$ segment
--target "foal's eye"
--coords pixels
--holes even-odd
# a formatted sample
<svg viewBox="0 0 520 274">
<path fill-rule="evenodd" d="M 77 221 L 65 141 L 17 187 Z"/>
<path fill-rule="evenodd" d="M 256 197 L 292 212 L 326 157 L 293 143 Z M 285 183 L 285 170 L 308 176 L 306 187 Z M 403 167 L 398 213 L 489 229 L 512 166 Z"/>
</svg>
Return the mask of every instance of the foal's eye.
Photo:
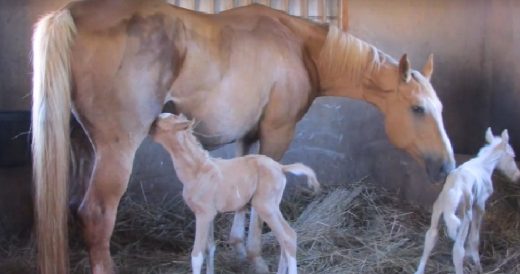
<svg viewBox="0 0 520 274">
<path fill-rule="evenodd" d="M 423 106 L 415 105 L 411 107 L 412 112 L 415 114 L 419 114 L 421 115 L 425 113 L 425 108 Z"/>
</svg>

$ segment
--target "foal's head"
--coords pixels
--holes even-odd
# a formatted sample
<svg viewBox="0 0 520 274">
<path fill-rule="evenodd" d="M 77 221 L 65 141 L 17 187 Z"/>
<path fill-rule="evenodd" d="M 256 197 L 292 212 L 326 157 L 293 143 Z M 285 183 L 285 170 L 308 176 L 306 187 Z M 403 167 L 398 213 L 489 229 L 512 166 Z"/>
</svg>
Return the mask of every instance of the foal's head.
<svg viewBox="0 0 520 274">
<path fill-rule="evenodd" d="M 502 132 L 501 136 L 494 136 L 490 128 L 488 128 L 485 135 L 486 141 L 491 151 L 489 153 L 494 156 L 498 158 L 498 162 L 496 168 L 499 170 L 510 179 L 514 181 L 520 179 L 520 172 L 515 162 L 515 153 L 509 143 L 509 137 L 507 129 Z"/>
<path fill-rule="evenodd" d="M 184 115 L 176 115 L 169 113 L 161 113 L 154 122 L 150 131 L 150 135 L 151 135 L 154 141 L 168 147 L 175 147 L 175 143 L 176 144 L 180 143 L 181 139 L 184 139 L 186 134 L 192 134 L 188 131 L 190 131 L 193 125 L 193 121 L 188 120 Z"/>
</svg>

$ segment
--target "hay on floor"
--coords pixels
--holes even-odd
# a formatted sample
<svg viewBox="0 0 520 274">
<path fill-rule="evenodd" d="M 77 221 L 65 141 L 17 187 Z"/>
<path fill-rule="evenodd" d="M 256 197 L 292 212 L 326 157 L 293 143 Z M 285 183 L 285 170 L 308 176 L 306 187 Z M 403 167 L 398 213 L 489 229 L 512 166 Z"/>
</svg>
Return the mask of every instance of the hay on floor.
<svg viewBox="0 0 520 274">
<path fill-rule="evenodd" d="M 429 214 L 423 210 L 401 201 L 393 194 L 366 182 L 358 182 L 346 186 L 330 187 L 317 196 L 310 196 L 303 191 L 297 191 L 282 201 L 282 210 L 298 234 L 298 260 L 300 273 L 413 273 L 422 252 L 424 234 L 429 224 Z M 156 205 L 138 202 L 127 197 L 122 200 L 115 231 L 111 243 L 114 260 L 122 273 L 190 273 L 190 252 L 194 236 L 194 218 L 179 195 Z M 520 273 L 520 198 L 520 186 L 497 178 L 495 194 L 488 204 L 488 209 L 482 233 L 481 247 L 482 261 L 486 273 Z M 0 273 L 35 273 L 34 252 L 31 242 L 9 239 L 0 239 Z M 247 263 L 237 261 L 236 256 L 226 243 L 227 236 L 232 218 L 232 214 L 223 214 L 215 220 L 217 245 L 216 266 L 217 273 L 252 273 Z M 437 245 L 427 266 L 427 273 L 452 273 L 451 254 L 451 243 L 441 231 Z M 71 226 L 71 263 L 72 273 L 89 273 L 88 259 L 77 226 Z M 272 270 L 276 269 L 279 253 L 278 244 L 266 227 L 263 237 L 265 257 Z M 467 273 L 472 273 L 467 265 Z"/>
</svg>

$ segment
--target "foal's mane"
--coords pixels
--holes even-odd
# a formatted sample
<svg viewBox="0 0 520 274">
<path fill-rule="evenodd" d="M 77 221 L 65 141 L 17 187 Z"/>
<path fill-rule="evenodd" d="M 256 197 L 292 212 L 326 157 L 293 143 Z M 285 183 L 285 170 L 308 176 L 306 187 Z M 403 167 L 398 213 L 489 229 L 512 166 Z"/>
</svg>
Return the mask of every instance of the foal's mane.
<svg viewBox="0 0 520 274">
<path fill-rule="evenodd" d="M 346 78 L 356 84 L 360 84 L 363 74 L 368 73 L 379 67 L 382 61 L 380 57 L 384 58 L 384 54 L 380 52 L 377 48 L 359 39 L 352 35 L 342 31 L 334 25 L 330 25 L 329 30 L 324 45 L 321 50 L 318 65 L 321 77 L 325 81 L 337 79 L 337 77 Z"/>
<path fill-rule="evenodd" d="M 488 143 L 480 149 L 477 155 L 477 157 L 487 156 L 494 153 L 495 152 L 495 148 L 501 144 L 502 142 L 498 140 L 494 140 L 490 143 Z"/>
<path fill-rule="evenodd" d="M 189 128 L 183 131 L 182 134 L 184 134 L 185 138 L 184 137 L 185 142 L 184 143 L 187 147 L 189 151 L 196 151 L 200 153 L 203 158 L 209 159 L 210 157 L 208 151 L 203 148 L 202 144 L 201 144 L 193 133 L 193 125 L 190 125 Z"/>
</svg>

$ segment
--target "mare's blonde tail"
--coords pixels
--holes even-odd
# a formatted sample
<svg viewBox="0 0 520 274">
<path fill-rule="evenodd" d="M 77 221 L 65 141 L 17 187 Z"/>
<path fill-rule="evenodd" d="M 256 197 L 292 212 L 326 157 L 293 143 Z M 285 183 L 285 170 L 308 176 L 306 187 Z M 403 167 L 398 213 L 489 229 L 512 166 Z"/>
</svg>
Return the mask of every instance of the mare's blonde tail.
<svg viewBox="0 0 520 274">
<path fill-rule="evenodd" d="M 284 172 L 288 172 L 297 175 L 306 175 L 307 177 L 307 182 L 309 187 L 312 188 L 315 193 L 319 192 L 320 188 L 320 185 L 317 179 L 315 172 L 309 167 L 303 164 L 299 163 L 294 163 L 296 164 L 285 165 L 281 165 L 282 169 Z"/>
<path fill-rule="evenodd" d="M 68 9 L 62 9 L 44 17 L 37 23 L 33 36 L 33 86 L 32 131 L 33 169 L 37 244 L 38 272 L 44 274 L 61 274 L 68 273 L 68 243 L 67 222 L 68 206 L 67 208 L 68 194 L 67 188 L 69 171 L 70 135 L 69 129 L 71 101 L 70 56 L 70 49 L 76 32 L 76 28 L 72 17 Z"/>
</svg>

